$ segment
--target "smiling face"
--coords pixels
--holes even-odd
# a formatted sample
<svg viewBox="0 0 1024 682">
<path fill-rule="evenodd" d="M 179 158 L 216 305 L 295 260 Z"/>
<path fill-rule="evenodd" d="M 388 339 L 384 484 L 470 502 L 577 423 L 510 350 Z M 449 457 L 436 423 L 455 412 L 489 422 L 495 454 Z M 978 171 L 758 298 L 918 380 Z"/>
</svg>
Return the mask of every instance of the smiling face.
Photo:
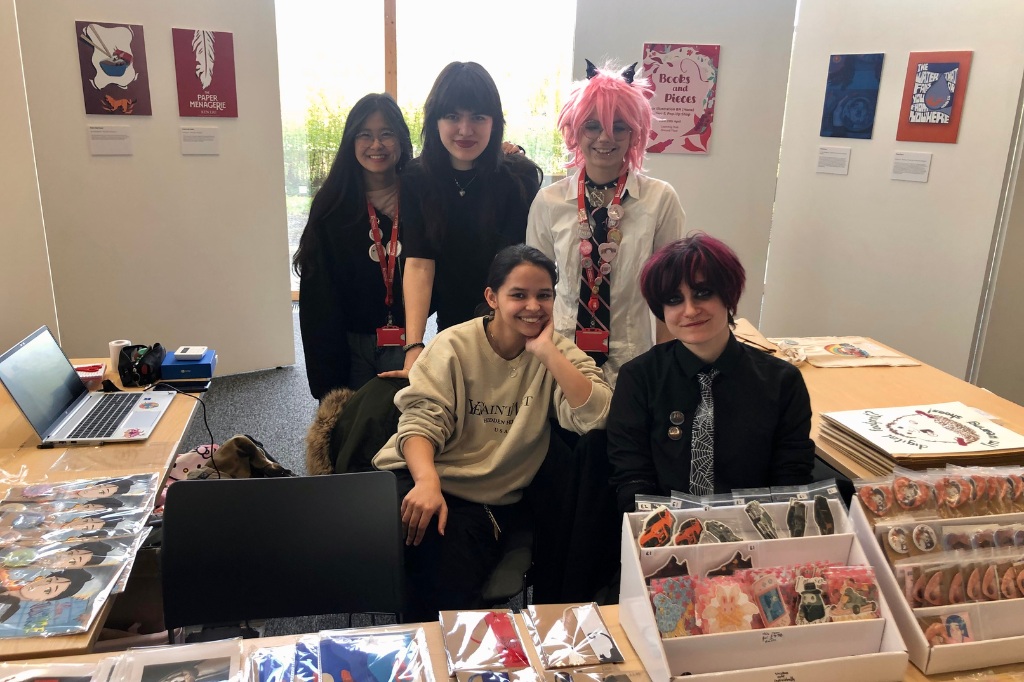
<svg viewBox="0 0 1024 682">
<path fill-rule="evenodd" d="M 44 601 L 54 599 L 58 597 L 66 591 L 70 585 L 70 581 L 66 578 L 54 576 L 40 577 L 23 586 L 19 592 L 21 599 L 31 601 Z"/>
<path fill-rule="evenodd" d="M 552 317 L 554 294 L 554 286 L 548 271 L 541 267 L 530 263 L 521 263 L 510 271 L 505 281 L 496 292 L 489 287 L 485 292 L 485 298 L 488 304 L 494 311 L 494 319 L 489 330 L 497 338 L 504 337 L 509 340 L 514 334 L 524 339 L 537 337 Z"/>
<path fill-rule="evenodd" d="M 440 139 L 450 156 L 452 167 L 458 170 L 471 170 L 476 160 L 489 144 L 494 120 L 490 116 L 461 109 L 443 115 L 437 122 Z"/>
<path fill-rule="evenodd" d="M 578 136 L 581 152 L 584 158 L 588 176 L 597 183 L 607 183 L 618 177 L 623 169 L 631 138 L 632 132 L 624 122 L 617 118 L 613 121 L 612 130 L 605 130 L 599 120 L 597 120 L 595 110 L 582 126 Z"/>
<path fill-rule="evenodd" d="M 672 336 L 680 341 L 692 352 L 706 362 L 713 362 L 724 350 L 729 338 L 729 313 L 721 298 L 709 288 L 698 282 L 692 290 L 684 281 L 680 286 L 677 294 L 669 298 L 664 305 L 664 316 L 667 327 Z"/>
<path fill-rule="evenodd" d="M 378 111 L 367 117 L 356 133 L 354 146 L 356 159 L 366 174 L 384 182 L 381 186 L 386 186 L 394 180 L 396 167 L 401 157 L 401 148 L 397 133 L 391 127 L 382 113 Z M 368 185 L 376 183 L 367 182 Z"/>
<path fill-rule="evenodd" d="M 100 519 L 92 517 L 79 517 L 70 520 L 59 527 L 63 530 L 94 531 L 104 528 L 104 522 Z"/>
</svg>

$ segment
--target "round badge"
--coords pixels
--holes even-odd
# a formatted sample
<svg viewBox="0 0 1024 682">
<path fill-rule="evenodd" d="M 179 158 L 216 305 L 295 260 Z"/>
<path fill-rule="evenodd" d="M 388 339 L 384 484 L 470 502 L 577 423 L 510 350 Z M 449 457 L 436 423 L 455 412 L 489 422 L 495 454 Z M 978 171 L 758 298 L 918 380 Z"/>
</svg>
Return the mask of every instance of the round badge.
<svg viewBox="0 0 1024 682">
<path fill-rule="evenodd" d="M 579 238 L 585 240 L 590 239 L 593 235 L 593 231 L 589 224 L 585 226 L 581 225 L 578 229 L 578 234 Z"/>
<path fill-rule="evenodd" d="M 606 262 L 602 262 L 599 269 L 602 274 L 606 275 L 610 274 L 612 267 L 610 263 Z"/>
<path fill-rule="evenodd" d="M 622 239 L 622 233 L 620 229 L 616 228 L 610 228 L 608 231 L 608 240 L 617 244 L 620 244 Z"/>
<path fill-rule="evenodd" d="M 596 312 L 599 308 L 600 304 L 598 299 L 596 297 L 592 297 L 588 302 L 588 309 L 592 312 Z"/>
<path fill-rule="evenodd" d="M 907 554 L 909 551 L 907 543 L 906 530 L 901 527 L 894 527 L 887 533 L 887 540 L 889 545 L 893 551 L 899 554 Z"/>
<path fill-rule="evenodd" d="M 605 242 L 598 246 L 598 252 L 602 260 L 610 263 L 615 259 L 619 248 L 617 244 L 609 242 Z"/>
<path fill-rule="evenodd" d="M 596 285 L 600 285 L 604 280 L 603 276 L 597 275 L 594 280 Z M 598 293 L 599 287 L 599 286 L 595 287 L 594 288 L 594 294 Z"/>
<path fill-rule="evenodd" d="M 617 221 L 623 219 L 624 212 L 620 204 L 612 204 L 608 209 L 608 214 L 609 218 Z"/>
<path fill-rule="evenodd" d="M 582 267 L 586 269 L 592 268 L 594 264 L 592 259 L 588 256 L 583 258 L 581 262 Z"/>
<path fill-rule="evenodd" d="M 668 430 L 667 434 L 670 439 L 675 440 L 680 440 L 682 436 L 682 430 L 677 426 L 671 426 Z"/>
<path fill-rule="evenodd" d="M 402 253 L 402 245 L 400 241 L 395 241 L 394 253 L 389 254 L 396 257 Z M 389 241 L 389 252 L 391 249 Z"/>
<path fill-rule="evenodd" d="M 592 253 L 593 249 L 592 244 L 588 241 L 584 241 L 580 243 L 579 250 L 582 256 L 588 256 Z"/>
<path fill-rule="evenodd" d="M 677 410 L 670 413 L 669 418 L 670 423 L 677 426 L 683 424 L 685 419 L 685 416 L 683 412 Z"/>
<path fill-rule="evenodd" d="M 375 262 L 380 262 L 380 258 L 377 249 L 376 245 L 371 245 L 369 249 L 369 255 L 371 259 Z"/>
<path fill-rule="evenodd" d="M 369 234 L 370 239 L 375 242 L 381 241 L 383 237 L 383 234 L 379 227 L 371 227 Z"/>
<path fill-rule="evenodd" d="M 935 532 L 930 525 L 922 524 L 915 527 L 912 533 L 914 545 L 920 550 L 924 552 L 929 552 L 935 549 L 938 543 Z"/>
<path fill-rule="evenodd" d="M 607 226 L 609 229 L 614 228 L 619 224 L 618 220 L 613 219 L 609 218 L 607 222 Z"/>
</svg>

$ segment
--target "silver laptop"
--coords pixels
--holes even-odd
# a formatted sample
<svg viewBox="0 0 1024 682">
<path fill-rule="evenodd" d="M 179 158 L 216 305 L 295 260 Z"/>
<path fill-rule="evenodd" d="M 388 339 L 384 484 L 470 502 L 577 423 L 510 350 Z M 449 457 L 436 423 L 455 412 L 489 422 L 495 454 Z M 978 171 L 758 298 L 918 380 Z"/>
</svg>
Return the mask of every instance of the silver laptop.
<svg viewBox="0 0 1024 682">
<path fill-rule="evenodd" d="M 80 443 L 91 444 L 143 440 L 149 437 L 174 397 L 174 391 L 158 391 L 105 393 L 89 392 L 47 327 L 43 326 L 0 356 L 0 380 L 45 445 Z"/>
</svg>

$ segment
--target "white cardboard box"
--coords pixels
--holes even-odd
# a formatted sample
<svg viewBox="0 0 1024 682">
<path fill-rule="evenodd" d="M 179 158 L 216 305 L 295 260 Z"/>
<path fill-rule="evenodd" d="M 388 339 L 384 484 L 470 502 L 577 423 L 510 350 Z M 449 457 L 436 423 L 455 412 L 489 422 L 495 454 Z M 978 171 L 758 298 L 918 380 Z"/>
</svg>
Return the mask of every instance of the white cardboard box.
<svg viewBox="0 0 1024 682">
<path fill-rule="evenodd" d="M 910 660 L 926 674 L 933 674 L 1001 665 L 1024 661 L 1024 636 L 1011 636 L 959 644 L 933 647 L 929 645 L 884 556 L 861 505 L 855 496 L 851 509 L 851 523 L 871 564 L 875 567 L 879 586 L 892 611 L 905 642 Z M 975 604 L 986 630 L 993 633 L 1020 631 L 1024 622 L 1024 598 Z M 956 519 L 949 522 L 958 524 L 969 523 L 971 519 Z M 996 516 L 983 517 L 986 522 L 993 523 Z M 1019 515 L 999 516 L 1000 521 L 1005 518 L 1017 518 Z"/>
<path fill-rule="evenodd" d="M 740 551 L 743 556 L 757 556 L 757 566 L 783 565 L 818 560 L 831 560 L 853 565 L 867 563 L 840 502 L 832 503 L 838 535 L 648 549 L 639 549 L 635 539 L 645 513 L 623 516 L 622 571 L 620 594 L 620 623 L 654 682 L 664 682 L 683 675 L 688 682 L 776 682 L 780 680 L 812 682 L 885 682 L 902 680 L 907 669 L 907 653 L 884 599 L 880 594 L 881 619 L 754 630 L 745 632 L 693 636 L 661 640 L 644 578 L 644 567 L 657 566 L 671 556 L 703 566 Z M 708 511 L 684 510 L 673 512 L 677 517 L 724 518 L 725 507 Z M 784 504 L 765 505 L 774 518 L 783 513 Z"/>
</svg>

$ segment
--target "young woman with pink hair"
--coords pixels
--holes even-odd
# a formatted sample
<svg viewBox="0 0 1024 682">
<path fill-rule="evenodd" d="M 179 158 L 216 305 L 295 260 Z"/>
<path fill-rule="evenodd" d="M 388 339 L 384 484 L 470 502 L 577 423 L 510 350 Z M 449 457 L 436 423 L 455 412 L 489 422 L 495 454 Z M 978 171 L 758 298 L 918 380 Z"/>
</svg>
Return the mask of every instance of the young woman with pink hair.
<svg viewBox="0 0 1024 682">
<path fill-rule="evenodd" d="M 570 176 L 541 190 L 532 204 L 527 227 L 527 242 L 557 262 L 562 276 L 557 289 L 554 313 L 556 330 L 590 353 L 604 370 L 607 379 L 613 384 L 622 364 L 650 348 L 654 342 L 654 322 L 637 284 L 640 268 L 654 250 L 683 236 L 685 216 L 674 189 L 667 183 L 641 174 L 653 115 L 644 91 L 646 81 L 634 78 L 635 64 L 620 73 L 609 66 L 599 69 L 588 61 L 587 79 L 576 83 L 557 120 L 571 159 L 567 167 L 575 170 Z M 669 340 L 663 323 L 657 322 L 658 341 Z"/>
</svg>

